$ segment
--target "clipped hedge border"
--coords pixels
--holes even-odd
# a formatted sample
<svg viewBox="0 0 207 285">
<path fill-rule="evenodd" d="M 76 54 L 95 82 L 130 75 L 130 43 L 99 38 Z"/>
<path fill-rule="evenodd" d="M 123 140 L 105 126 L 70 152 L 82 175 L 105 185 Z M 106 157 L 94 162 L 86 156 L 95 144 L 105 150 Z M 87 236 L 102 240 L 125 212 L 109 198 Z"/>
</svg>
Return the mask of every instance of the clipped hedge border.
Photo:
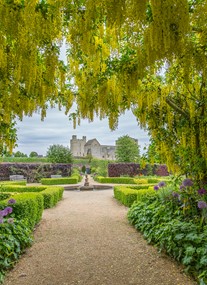
<svg viewBox="0 0 207 285">
<path fill-rule="evenodd" d="M 115 186 L 114 189 L 114 197 L 124 205 L 128 207 L 132 207 L 130 206 L 136 201 L 137 201 L 141 200 L 143 196 L 147 196 L 148 195 L 152 196 L 156 195 L 156 192 L 152 189 L 140 189 L 136 190 L 130 187 L 124 186 Z"/>
<path fill-rule="evenodd" d="M 59 186 L 52 186 L 54 187 L 48 186 L 46 189 L 41 192 L 39 192 L 43 195 L 44 201 L 44 208 L 50 208 L 54 207 L 57 203 L 57 202 L 61 200 L 63 195 L 64 189 L 63 187 Z"/>
<path fill-rule="evenodd" d="M 0 188 L 0 192 L 16 192 L 20 193 L 29 192 L 40 192 L 46 189 L 46 186 L 29 186 L 11 185 L 7 184 L 9 185 L 4 185 Z"/>
<path fill-rule="evenodd" d="M 143 184 L 141 185 L 148 184 L 155 184 L 160 182 L 161 181 L 166 181 L 165 179 L 155 178 L 140 178 L 122 177 L 108 177 L 96 176 L 98 177 L 94 177 L 94 180 L 100 183 L 108 183 L 125 184 Z"/>
<path fill-rule="evenodd" d="M 79 182 L 79 178 L 76 176 L 72 176 L 74 177 L 70 177 L 54 178 L 45 178 L 41 179 L 41 184 L 44 185 L 53 185 L 70 184 L 77 184 Z"/>
<path fill-rule="evenodd" d="M 26 219 L 28 220 L 30 228 L 32 228 L 41 220 L 43 209 L 50 208 L 56 205 L 58 201 L 62 199 L 64 188 L 60 186 L 49 187 L 35 186 L 30 187 L 25 187 L 26 192 L 22 192 L 24 187 L 19 186 L 13 187 L 13 189 L 9 188 L 12 186 L 8 185 L 8 191 L 5 186 L 5 192 L 1 192 L 2 194 L 7 193 L 12 193 L 10 197 L 16 200 L 16 203 L 12 205 L 13 211 L 16 218 L 21 220 Z M 7 205 L 8 197 L 7 200 L 0 201 L 0 209 L 4 209 Z M 29 193 L 29 188 L 31 190 Z"/>
<path fill-rule="evenodd" d="M 17 220 L 27 220 L 29 225 L 30 229 L 33 229 L 36 224 L 41 220 L 42 214 L 44 207 L 44 200 L 43 196 L 39 193 L 22 193 L 20 194 L 14 194 L 13 193 L 12 198 L 16 200 L 16 203 L 12 205 L 14 215 Z M 2 201 L 0 201 L 0 209 L 1 209 L 5 208 L 7 204 L 6 200 Z"/>
<path fill-rule="evenodd" d="M 106 177 L 96 176 L 98 177 L 94 177 L 94 180 L 98 181 L 96 182 L 105 183 L 110 183 L 125 184 L 136 184 L 135 180 L 134 178 L 126 177 Z"/>
<path fill-rule="evenodd" d="M 13 181 L 0 181 L 0 188 L 1 186 L 6 184 L 7 185 L 19 185 L 26 186 L 27 182 L 26 180 L 17 180 Z"/>
</svg>

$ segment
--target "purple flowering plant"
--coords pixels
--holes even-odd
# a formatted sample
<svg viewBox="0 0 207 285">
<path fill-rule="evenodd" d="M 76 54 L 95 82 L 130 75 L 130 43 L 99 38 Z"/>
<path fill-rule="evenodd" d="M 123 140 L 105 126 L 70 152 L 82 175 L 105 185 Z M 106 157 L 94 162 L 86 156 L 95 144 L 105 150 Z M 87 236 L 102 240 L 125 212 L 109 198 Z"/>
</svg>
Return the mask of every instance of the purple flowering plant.
<svg viewBox="0 0 207 285">
<path fill-rule="evenodd" d="M 159 190 L 159 186 L 157 185 L 155 185 L 154 188 L 155 191 Z"/>
<path fill-rule="evenodd" d="M 189 187 L 193 186 L 193 181 L 191 179 L 187 178 L 183 180 L 182 185 L 185 187 Z"/>
<path fill-rule="evenodd" d="M 161 187 L 165 187 L 166 185 L 167 184 L 163 181 L 161 181 L 161 183 L 160 181 L 158 185 L 161 189 Z"/>
<path fill-rule="evenodd" d="M 200 188 L 202 189 L 198 189 L 197 191 L 199 195 L 205 195 L 207 192 L 204 188 Z"/>
<path fill-rule="evenodd" d="M 5 220 L 5 218 L 7 222 L 11 224 L 12 223 L 14 222 L 14 219 L 10 217 L 8 218 L 7 216 L 13 212 L 13 208 L 9 206 L 7 206 L 7 207 L 0 211 L 0 224 L 3 224 Z M 17 202 L 14 199 L 10 199 L 8 202 L 9 205 L 15 204 Z"/>
<path fill-rule="evenodd" d="M 205 201 L 201 200 L 199 202 L 198 200 L 197 207 L 199 208 L 201 212 L 200 226 L 201 228 L 204 222 L 207 218 L 207 203 Z"/>
</svg>

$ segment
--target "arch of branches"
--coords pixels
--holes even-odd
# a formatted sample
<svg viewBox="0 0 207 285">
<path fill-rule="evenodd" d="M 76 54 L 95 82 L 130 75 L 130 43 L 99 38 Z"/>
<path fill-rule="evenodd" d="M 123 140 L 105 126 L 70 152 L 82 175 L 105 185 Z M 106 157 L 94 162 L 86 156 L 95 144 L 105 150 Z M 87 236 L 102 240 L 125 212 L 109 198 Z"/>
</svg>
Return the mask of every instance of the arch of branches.
<svg viewBox="0 0 207 285">
<path fill-rule="evenodd" d="M 79 122 L 81 118 L 87 118 L 92 121 L 95 115 L 109 118 L 109 126 L 112 130 L 117 127 L 119 115 L 131 108 L 141 127 L 148 129 L 159 151 L 171 170 L 182 173 L 188 173 L 199 181 L 207 178 L 207 107 L 207 27 L 206 23 L 207 13 L 207 2 L 203 0 L 101 0 L 2 0 L 0 4 L 0 138 L 1 151 L 5 146 L 12 149 L 16 140 L 15 119 L 30 115 L 40 109 L 44 119 L 48 105 L 58 104 L 68 114 L 73 103 L 77 103 L 77 113 L 73 115 L 74 123 Z M 64 41 L 67 48 L 67 64 L 59 59 L 60 48 Z"/>
</svg>

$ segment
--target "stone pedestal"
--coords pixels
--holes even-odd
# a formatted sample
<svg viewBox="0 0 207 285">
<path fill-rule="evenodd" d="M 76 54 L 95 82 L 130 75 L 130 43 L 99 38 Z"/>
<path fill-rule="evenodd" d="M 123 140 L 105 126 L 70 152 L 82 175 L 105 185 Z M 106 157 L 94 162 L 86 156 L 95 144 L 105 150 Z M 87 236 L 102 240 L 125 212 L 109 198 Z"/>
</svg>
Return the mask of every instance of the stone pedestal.
<svg viewBox="0 0 207 285">
<path fill-rule="evenodd" d="M 94 188 L 94 187 L 89 185 L 88 176 L 86 173 L 84 185 L 80 187 L 81 192 L 82 191 L 87 191 L 95 189 Z"/>
</svg>

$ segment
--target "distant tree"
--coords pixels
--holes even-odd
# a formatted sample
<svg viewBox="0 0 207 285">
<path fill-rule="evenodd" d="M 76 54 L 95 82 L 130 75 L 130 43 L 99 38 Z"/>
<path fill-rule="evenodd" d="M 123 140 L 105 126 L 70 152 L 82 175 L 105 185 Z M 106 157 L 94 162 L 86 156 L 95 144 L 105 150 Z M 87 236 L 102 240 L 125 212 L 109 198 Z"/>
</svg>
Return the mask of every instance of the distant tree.
<svg viewBox="0 0 207 285">
<path fill-rule="evenodd" d="M 152 138 L 150 138 L 150 144 L 148 146 L 143 149 L 147 151 L 142 155 L 142 159 L 149 163 L 165 163 L 165 161 L 163 161 L 161 155 L 160 156 L 161 151 L 157 142 L 156 144 L 156 140 Z"/>
<path fill-rule="evenodd" d="M 69 148 L 62 145 L 56 144 L 58 145 L 54 145 L 50 146 L 48 150 L 46 155 L 49 161 L 53 163 L 71 163 L 73 161 L 73 157 L 71 152 Z"/>
<path fill-rule="evenodd" d="M 34 151 L 32 151 L 29 156 L 30 157 L 38 157 L 38 153 Z"/>
<path fill-rule="evenodd" d="M 25 154 L 19 151 L 18 150 L 15 154 L 14 152 L 14 157 L 27 157 L 27 154 Z"/>
<path fill-rule="evenodd" d="M 116 143 L 116 149 L 115 153 L 116 161 L 119 162 L 136 162 L 138 161 L 140 157 L 140 153 L 139 146 L 135 140 L 127 135 L 121 137 L 119 137 Z"/>
</svg>

